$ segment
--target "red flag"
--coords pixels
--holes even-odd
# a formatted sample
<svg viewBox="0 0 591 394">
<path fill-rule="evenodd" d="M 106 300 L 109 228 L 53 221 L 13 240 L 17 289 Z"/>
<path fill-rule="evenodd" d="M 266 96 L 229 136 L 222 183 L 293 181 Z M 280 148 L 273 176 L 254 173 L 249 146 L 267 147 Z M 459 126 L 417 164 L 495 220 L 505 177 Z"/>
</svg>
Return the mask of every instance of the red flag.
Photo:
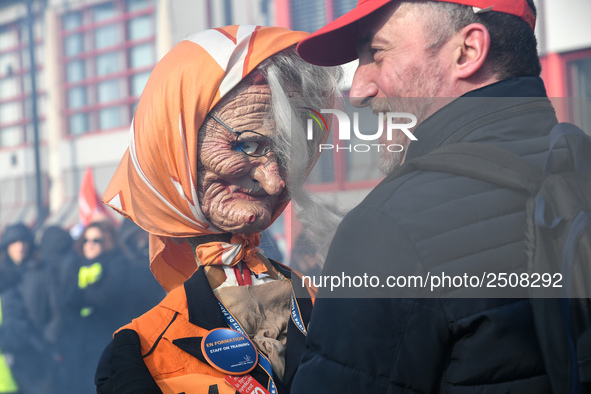
<svg viewBox="0 0 591 394">
<path fill-rule="evenodd" d="M 92 168 L 88 167 L 83 177 L 79 193 L 78 201 L 80 221 L 84 226 L 86 226 L 95 220 L 107 218 L 112 220 L 112 218 L 101 201 L 95 190 Z"/>
</svg>

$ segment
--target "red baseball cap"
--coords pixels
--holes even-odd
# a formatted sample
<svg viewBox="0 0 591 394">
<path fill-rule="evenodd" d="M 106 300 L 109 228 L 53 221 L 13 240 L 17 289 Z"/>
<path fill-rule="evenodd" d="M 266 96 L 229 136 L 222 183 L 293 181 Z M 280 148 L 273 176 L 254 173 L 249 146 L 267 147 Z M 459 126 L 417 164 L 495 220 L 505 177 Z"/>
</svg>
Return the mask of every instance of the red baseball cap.
<svg viewBox="0 0 591 394">
<path fill-rule="evenodd" d="M 355 8 L 302 40 L 297 46 L 297 51 L 302 58 L 310 63 L 323 66 L 333 66 L 343 64 L 357 59 L 358 21 L 394 0 L 359 0 Z M 501 12 L 515 15 L 523 19 L 534 30 L 536 21 L 535 14 L 525 0 L 432 0 L 477 7 L 483 10 Z"/>
</svg>

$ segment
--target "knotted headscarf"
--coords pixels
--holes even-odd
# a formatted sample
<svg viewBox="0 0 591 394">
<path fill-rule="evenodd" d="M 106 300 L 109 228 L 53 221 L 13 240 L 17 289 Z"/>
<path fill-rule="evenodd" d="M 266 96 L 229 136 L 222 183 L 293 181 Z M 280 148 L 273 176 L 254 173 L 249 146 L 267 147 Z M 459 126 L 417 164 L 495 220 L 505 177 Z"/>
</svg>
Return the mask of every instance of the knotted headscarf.
<svg viewBox="0 0 591 394">
<path fill-rule="evenodd" d="M 309 33 L 295 32 L 282 28 L 239 25 L 208 30 L 193 34 L 175 46 L 154 68 L 142 94 L 130 130 L 130 145 L 103 196 L 103 201 L 150 233 L 150 266 L 155 277 L 168 292 L 179 285 L 191 276 L 197 267 L 194 254 L 188 243 L 177 243 L 171 238 L 184 238 L 224 232 L 210 224 L 201 211 L 196 190 L 198 132 L 207 115 L 222 98 L 266 58 L 297 43 Z M 234 235 L 230 243 L 214 242 L 198 249 L 198 259 L 206 264 L 243 259 L 255 273 L 261 272 L 260 262 L 253 260 L 259 234 L 249 235 Z M 288 202 L 284 202 L 274 211 L 273 220 L 280 215 Z"/>
</svg>

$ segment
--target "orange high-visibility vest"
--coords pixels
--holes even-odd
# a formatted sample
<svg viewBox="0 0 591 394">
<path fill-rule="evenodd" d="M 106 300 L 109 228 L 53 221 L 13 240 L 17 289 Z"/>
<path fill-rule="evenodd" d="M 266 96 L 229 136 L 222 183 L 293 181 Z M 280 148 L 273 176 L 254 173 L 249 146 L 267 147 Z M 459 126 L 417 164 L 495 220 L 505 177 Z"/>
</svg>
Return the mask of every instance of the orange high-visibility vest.
<svg viewBox="0 0 591 394">
<path fill-rule="evenodd" d="M 224 381 L 225 374 L 215 369 L 173 343 L 176 339 L 195 340 L 194 345 L 202 338 L 208 334 L 210 329 L 227 326 L 204 273 L 198 270 L 185 284 L 173 290 L 154 308 L 119 330 L 130 329 L 138 333 L 140 340 L 143 359 L 152 376 L 164 394 L 205 394 L 216 391 L 220 394 L 235 394 L 236 390 Z M 219 313 L 219 320 L 212 316 L 198 316 L 202 312 L 206 315 L 211 313 L 210 306 Z M 301 284 L 291 288 L 307 293 L 311 293 L 311 289 L 302 288 Z M 192 300 L 192 314 L 190 322 L 187 296 Z M 278 264 L 279 269 L 289 276 L 289 269 Z M 202 357 L 200 346 L 196 346 L 200 348 L 196 352 L 189 349 L 192 353 Z M 294 335 L 304 335 L 294 326 Z M 295 357 L 290 363 L 297 365 L 299 357 Z M 197 324 L 209 325 L 209 329 L 201 327 Z M 208 313 L 201 308 L 210 309 Z M 256 368 L 251 374 L 256 374 Z M 198 310 L 194 310 L 199 303 Z M 268 381 L 262 385 L 268 385 Z"/>
<path fill-rule="evenodd" d="M 180 286 L 169 293 L 159 305 L 120 329 L 132 329 L 138 333 L 141 343 L 141 350 L 145 364 L 164 394 L 177 394 L 183 392 L 187 394 L 196 393 L 208 393 L 210 386 L 216 385 L 220 394 L 235 394 L 236 390 L 224 381 L 225 374 L 216 370 L 173 344 L 173 340 L 181 338 L 194 337 L 204 337 L 210 331 L 189 322 L 187 302 L 184 286 Z"/>
</svg>

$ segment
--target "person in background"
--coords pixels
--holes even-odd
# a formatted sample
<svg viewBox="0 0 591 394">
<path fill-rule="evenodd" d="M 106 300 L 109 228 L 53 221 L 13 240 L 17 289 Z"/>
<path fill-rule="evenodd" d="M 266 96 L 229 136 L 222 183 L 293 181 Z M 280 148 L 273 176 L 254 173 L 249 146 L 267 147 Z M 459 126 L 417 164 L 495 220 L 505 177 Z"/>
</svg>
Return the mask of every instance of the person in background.
<svg viewBox="0 0 591 394">
<path fill-rule="evenodd" d="M 6 271 L 0 272 L 0 393 L 5 394 L 21 394 L 25 392 L 23 385 L 28 383 L 30 372 L 27 367 L 27 361 L 30 361 L 30 350 L 27 345 L 29 341 L 28 335 L 30 334 L 31 328 L 26 313 L 26 309 L 16 286 L 15 278 L 4 275 Z M 31 356 L 35 357 L 34 351 Z"/>
<path fill-rule="evenodd" d="M 44 229 L 38 245 L 38 249 L 40 257 L 46 267 L 47 277 L 46 283 L 49 287 L 49 299 L 52 311 L 51 319 L 45 326 L 43 334 L 44 339 L 49 343 L 56 345 L 63 328 L 63 314 L 66 310 L 65 305 L 65 296 L 64 291 L 66 283 L 65 277 L 66 267 L 71 264 L 68 262 L 75 259 L 76 254 L 73 248 L 74 242 L 69 233 L 65 230 L 58 226 L 54 225 Z"/>
<path fill-rule="evenodd" d="M 128 285 L 127 292 L 127 304 L 128 310 L 126 313 L 129 319 L 141 315 L 159 303 L 167 293 L 150 272 L 149 243 L 149 234 L 131 220 L 125 218 L 118 230 L 119 239 L 124 246 L 128 260 L 130 264 Z"/>
<path fill-rule="evenodd" d="M 52 316 L 43 333 L 44 339 L 53 348 L 53 357 L 56 368 L 55 375 L 58 392 L 72 392 L 70 382 L 77 380 L 72 377 L 80 363 L 77 347 L 72 340 L 73 336 L 68 327 L 77 325 L 77 321 L 80 317 L 80 311 L 72 309 L 70 298 L 75 297 L 72 293 L 72 286 L 69 276 L 70 272 L 79 266 L 78 255 L 73 248 L 74 242 L 69 232 L 55 224 L 44 229 L 38 245 L 39 253 L 46 266 L 47 274 L 47 284 L 49 288 L 49 299 L 52 310 Z"/>
<path fill-rule="evenodd" d="M 11 368 L 21 393 L 52 393 L 54 388 L 54 366 L 51 347 L 43 338 L 43 333 L 52 316 L 52 312 L 49 300 L 49 287 L 46 279 L 47 273 L 46 268 L 36 252 L 33 234 L 27 226 L 21 223 L 8 226 L 4 231 L 0 240 L 0 270 L 3 304 L 5 322 L 2 329 L 4 333 L 4 345 L 0 344 L 0 348 L 11 351 L 9 358 L 13 364 Z"/>
<path fill-rule="evenodd" d="M 259 362 L 247 354 L 242 360 L 253 368 L 248 378 L 274 392 L 287 393 L 301 354 L 311 302 L 307 289 L 290 281 L 297 279 L 288 268 L 270 260 L 259 250 L 261 232 L 270 226 L 286 207 L 290 198 L 304 193 L 302 182 L 318 156 L 318 144 L 327 137 L 326 131 L 318 130 L 310 141 L 306 139 L 304 107 L 322 108 L 333 104 L 339 72 L 308 65 L 297 56 L 294 45 L 307 34 L 281 28 L 252 26 L 230 26 L 196 33 L 176 45 L 155 67 L 140 100 L 133 122 L 131 144 L 103 197 L 104 201 L 150 233 L 151 268 L 157 279 L 170 292 L 159 305 L 115 333 L 112 345 L 104 353 L 97 371 L 98 393 L 235 393 L 236 389 L 227 384 L 223 367 L 205 359 L 201 347 L 202 339 L 218 328 L 231 328 L 252 339 Z M 294 317 L 292 308 L 302 313 Z"/>
<path fill-rule="evenodd" d="M 69 266 L 65 267 L 67 284 L 65 304 L 69 314 L 64 334 L 68 340 L 63 344 L 65 351 L 64 369 L 70 372 L 70 377 L 66 382 L 68 392 L 89 393 L 94 391 L 93 380 L 96 363 L 106 342 L 111 338 L 112 332 L 128 320 L 127 311 L 129 301 L 126 297 L 129 280 L 129 263 L 126 258 L 114 226 L 108 221 L 91 222 L 83 231 L 73 246 L 77 254 L 77 259 L 67 260 Z"/>
</svg>

